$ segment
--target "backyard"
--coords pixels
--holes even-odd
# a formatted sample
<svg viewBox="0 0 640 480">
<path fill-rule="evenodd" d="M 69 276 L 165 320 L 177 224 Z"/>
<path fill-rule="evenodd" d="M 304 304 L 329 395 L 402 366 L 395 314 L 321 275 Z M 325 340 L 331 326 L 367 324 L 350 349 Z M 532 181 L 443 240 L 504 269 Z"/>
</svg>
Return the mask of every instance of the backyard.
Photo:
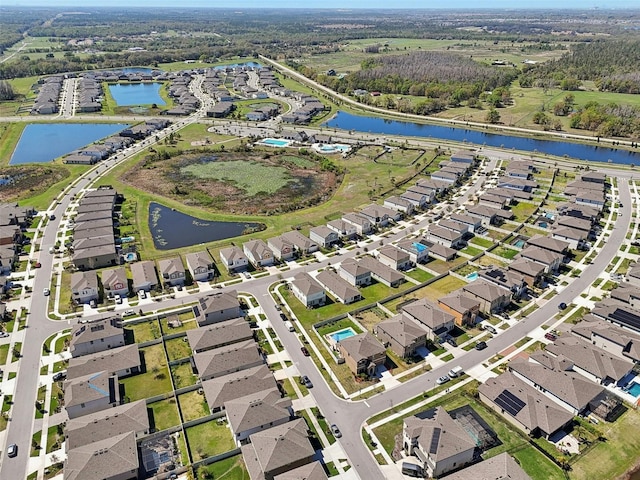
<svg viewBox="0 0 640 480">
<path fill-rule="evenodd" d="M 144 373 L 137 374 L 120 380 L 120 384 L 124 385 L 125 395 L 131 402 L 142 399 L 170 392 L 172 390 L 171 381 L 162 343 L 140 349 L 140 353 L 145 367 Z"/>
<path fill-rule="evenodd" d="M 191 458 L 195 461 L 229 451 L 236 447 L 233 437 L 230 430 L 225 422 L 220 422 L 213 420 L 185 429 L 186 436 L 191 454 Z"/>
</svg>

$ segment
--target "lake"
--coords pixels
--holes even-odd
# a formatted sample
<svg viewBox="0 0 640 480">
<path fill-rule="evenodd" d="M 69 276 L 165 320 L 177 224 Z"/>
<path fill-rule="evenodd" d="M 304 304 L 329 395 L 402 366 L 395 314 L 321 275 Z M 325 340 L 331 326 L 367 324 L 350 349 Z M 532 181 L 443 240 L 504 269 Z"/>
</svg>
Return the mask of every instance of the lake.
<svg viewBox="0 0 640 480">
<path fill-rule="evenodd" d="M 167 105 L 158 92 L 163 84 L 159 82 L 151 82 L 149 83 L 121 83 L 109 85 L 109 90 L 117 105 L 122 106 L 147 105 L 155 104 L 158 105 Z"/>
<path fill-rule="evenodd" d="M 513 148 L 517 150 L 544 153 L 561 157 L 565 155 L 576 159 L 625 164 L 640 164 L 640 153 L 619 149 L 615 149 L 604 146 L 593 146 L 562 141 L 537 139 L 485 132 L 457 127 L 421 124 L 387 119 L 376 117 L 358 116 L 340 111 L 331 119 L 323 125 L 342 129 L 362 132 L 430 138 L 451 140 L 495 147 Z"/>
<path fill-rule="evenodd" d="M 101 139 L 112 135 L 128 127 L 128 124 L 61 124 L 30 124 L 25 127 L 8 164 L 42 163 L 48 162 Z"/>
<path fill-rule="evenodd" d="M 250 231 L 263 229 L 264 225 L 259 223 L 231 222 L 226 222 L 203 220 L 174 210 L 155 202 L 151 202 L 149 210 L 149 226 L 153 239 L 155 248 L 159 250 L 166 250 L 190 246 L 239 236 Z"/>
<path fill-rule="evenodd" d="M 262 65 L 256 62 L 251 62 L 239 63 L 220 65 L 208 68 L 220 69 L 224 69 L 228 67 L 247 67 L 258 68 L 262 67 Z"/>
</svg>

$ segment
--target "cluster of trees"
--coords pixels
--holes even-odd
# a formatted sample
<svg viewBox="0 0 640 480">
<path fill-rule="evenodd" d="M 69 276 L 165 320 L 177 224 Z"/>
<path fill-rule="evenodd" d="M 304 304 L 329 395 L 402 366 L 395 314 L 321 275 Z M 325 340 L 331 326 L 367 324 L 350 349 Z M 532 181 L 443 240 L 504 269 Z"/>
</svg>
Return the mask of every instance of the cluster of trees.
<svg viewBox="0 0 640 480">
<path fill-rule="evenodd" d="M 5 101 L 14 99 L 16 95 L 11 85 L 8 81 L 4 80 L 0 80 L 0 101 Z"/>
<path fill-rule="evenodd" d="M 598 135 L 612 137 L 621 137 L 636 136 L 640 135 L 640 108 L 627 105 L 623 105 L 611 104 L 603 105 L 596 102 L 590 102 L 579 108 L 571 117 L 570 124 L 571 128 L 590 130 L 598 133 Z"/>
<path fill-rule="evenodd" d="M 518 79 L 522 87 L 529 87 L 536 86 L 546 88 L 560 87 L 564 90 L 577 90 L 585 80 L 593 80 L 601 91 L 609 91 L 621 93 L 640 93 L 640 40 L 634 39 L 623 39 L 619 40 L 606 40 L 577 44 L 567 53 L 557 60 L 547 62 L 526 68 Z"/>
</svg>

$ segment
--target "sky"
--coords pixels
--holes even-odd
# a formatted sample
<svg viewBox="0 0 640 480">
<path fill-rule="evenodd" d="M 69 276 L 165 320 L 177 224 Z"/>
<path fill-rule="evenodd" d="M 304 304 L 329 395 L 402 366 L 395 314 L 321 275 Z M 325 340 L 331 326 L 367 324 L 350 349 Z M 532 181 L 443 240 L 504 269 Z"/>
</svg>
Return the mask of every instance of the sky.
<svg viewBox="0 0 640 480">
<path fill-rule="evenodd" d="M 522 9 L 530 8 L 541 9 L 556 9 L 560 8 L 585 9 L 596 7 L 603 9 L 610 8 L 640 8 L 640 0 L 525 0 L 521 3 L 510 0 L 454 0 L 441 1 L 427 0 L 364 0 L 309 0 L 302 2 L 298 0 L 178 0 L 111 0 L 0 0 L 0 6 L 54 6 L 77 7 L 107 6 L 112 7 L 132 6 L 141 7 L 202 7 L 235 8 L 343 8 L 355 9 L 364 8 L 379 9 L 398 8 L 417 9 L 450 9 L 461 8 L 477 10 L 481 8 Z"/>
</svg>

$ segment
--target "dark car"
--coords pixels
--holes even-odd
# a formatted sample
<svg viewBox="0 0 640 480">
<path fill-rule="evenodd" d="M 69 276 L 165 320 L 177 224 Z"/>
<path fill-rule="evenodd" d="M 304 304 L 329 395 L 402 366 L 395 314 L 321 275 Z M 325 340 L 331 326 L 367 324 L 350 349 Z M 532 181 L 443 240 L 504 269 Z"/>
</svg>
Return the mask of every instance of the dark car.
<svg viewBox="0 0 640 480">
<path fill-rule="evenodd" d="M 53 375 L 53 381 L 60 381 L 66 379 L 67 373 L 66 375 L 66 371 L 62 371 Z"/>
<path fill-rule="evenodd" d="M 550 332 L 546 332 L 544 336 L 545 338 L 551 341 L 555 341 L 557 338 L 558 337 L 554 334 Z"/>
<path fill-rule="evenodd" d="M 564 302 L 563 302 L 558 305 L 559 310 L 565 310 L 567 308 L 567 304 Z"/>
<path fill-rule="evenodd" d="M 478 350 L 482 350 L 488 347 L 485 341 L 480 341 L 475 345 L 475 349 Z"/>
<path fill-rule="evenodd" d="M 280 313 L 280 318 L 284 321 L 288 321 L 288 320 L 287 316 L 283 313 Z"/>
<path fill-rule="evenodd" d="M 448 337 L 446 340 L 447 343 L 454 347 L 457 347 L 457 344 L 455 338 L 451 337 Z"/>
<path fill-rule="evenodd" d="M 306 356 L 310 356 L 310 354 L 306 347 L 301 347 L 301 349 L 302 353 Z"/>
<path fill-rule="evenodd" d="M 50 214 L 52 215 L 49 215 L 49 219 L 51 220 L 55 220 L 55 218 L 56 218 L 54 214 Z"/>
<path fill-rule="evenodd" d="M 307 388 L 313 388 L 313 384 L 309 378 L 305 375 L 303 375 L 300 380 L 300 383 L 306 387 Z"/>
</svg>

